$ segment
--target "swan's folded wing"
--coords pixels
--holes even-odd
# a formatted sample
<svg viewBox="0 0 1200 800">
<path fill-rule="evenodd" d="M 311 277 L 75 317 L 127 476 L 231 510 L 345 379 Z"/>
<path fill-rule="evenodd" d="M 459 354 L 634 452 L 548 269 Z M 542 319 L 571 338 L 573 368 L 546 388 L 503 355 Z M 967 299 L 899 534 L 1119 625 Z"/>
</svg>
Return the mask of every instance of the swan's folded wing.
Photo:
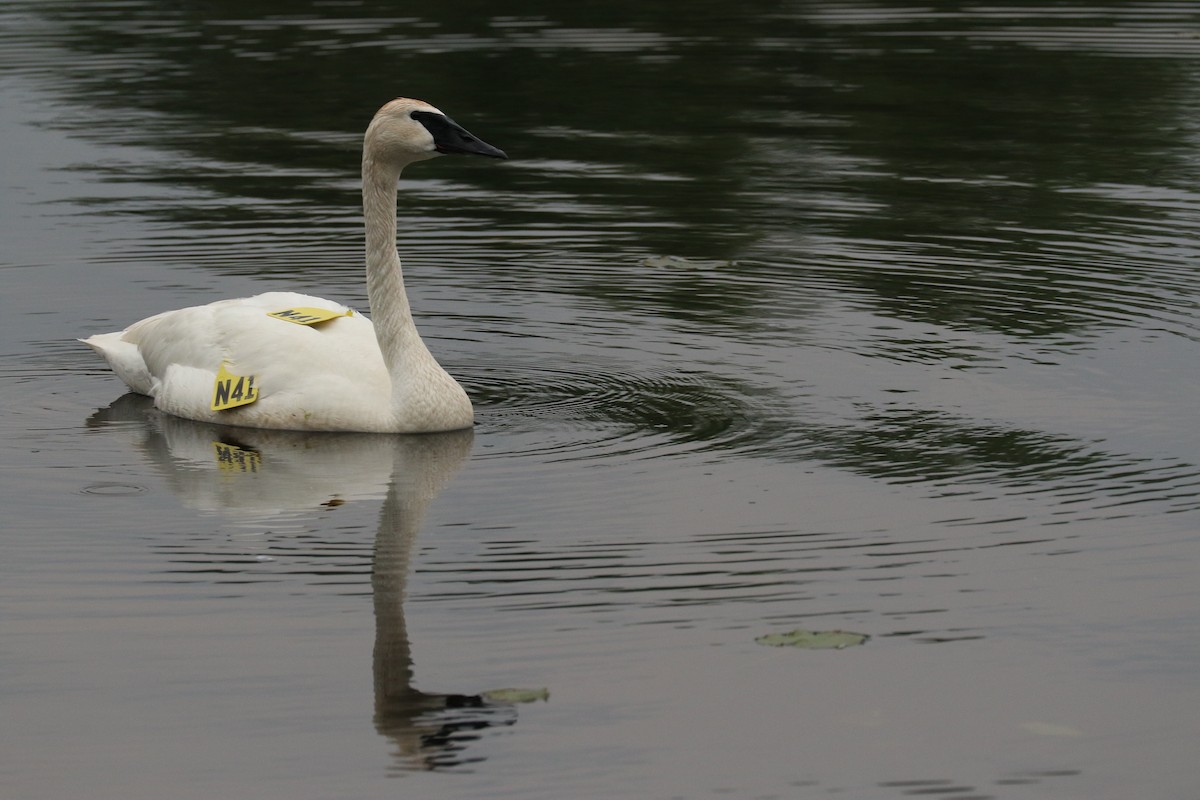
<svg viewBox="0 0 1200 800">
<path fill-rule="evenodd" d="M 84 341 L 101 353 L 131 389 L 154 397 L 160 410 L 188 418 L 267 427 L 305 427 L 311 419 L 337 420 L 350 427 L 376 426 L 380 410 L 390 408 L 391 383 L 370 320 L 339 304 L 306 295 L 278 292 L 170 311 L 140 321 L 121 332 L 96 336 Z M 224 374 L 254 378 L 254 403 L 213 412 L 214 387 Z M 299 325 L 270 315 L 293 307 L 324 308 L 344 315 L 313 325 Z"/>
</svg>

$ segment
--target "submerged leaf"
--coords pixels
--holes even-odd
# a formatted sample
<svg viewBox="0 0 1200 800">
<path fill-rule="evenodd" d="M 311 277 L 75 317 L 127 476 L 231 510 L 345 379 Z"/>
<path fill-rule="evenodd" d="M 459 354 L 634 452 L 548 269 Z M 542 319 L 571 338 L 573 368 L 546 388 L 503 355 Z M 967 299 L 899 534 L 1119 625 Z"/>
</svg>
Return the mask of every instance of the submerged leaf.
<svg viewBox="0 0 1200 800">
<path fill-rule="evenodd" d="M 759 644 L 776 647 L 793 647 L 807 649 L 840 649 L 865 643 L 870 636 L 862 634 L 839 630 L 827 631 L 811 631 L 803 629 L 798 629 L 789 632 L 763 635 L 754 639 Z"/>
<path fill-rule="evenodd" d="M 504 688 L 482 692 L 481 696 L 487 703 L 502 704 L 528 703 L 540 700 L 547 701 L 550 693 L 547 688 L 530 689 L 516 688 Z"/>
</svg>

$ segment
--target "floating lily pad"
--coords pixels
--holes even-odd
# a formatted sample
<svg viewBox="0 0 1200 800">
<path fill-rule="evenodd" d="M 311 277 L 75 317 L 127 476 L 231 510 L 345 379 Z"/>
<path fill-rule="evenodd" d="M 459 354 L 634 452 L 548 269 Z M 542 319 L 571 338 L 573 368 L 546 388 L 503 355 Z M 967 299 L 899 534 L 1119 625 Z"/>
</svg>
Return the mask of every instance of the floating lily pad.
<svg viewBox="0 0 1200 800">
<path fill-rule="evenodd" d="M 805 649 L 839 649 L 864 644 L 870 636 L 862 634 L 839 630 L 827 631 L 809 631 L 802 628 L 788 632 L 763 635 L 755 639 L 756 643 L 774 647 L 793 647 Z"/>
<path fill-rule="evenodd" d="M 481 696 L 486 702 L 496 704 L 514 704 L 548 700 L 549 692 L 547 688 L 530 689 L 518 688 L 504 688 L 482 692 Z"/>
</svg>

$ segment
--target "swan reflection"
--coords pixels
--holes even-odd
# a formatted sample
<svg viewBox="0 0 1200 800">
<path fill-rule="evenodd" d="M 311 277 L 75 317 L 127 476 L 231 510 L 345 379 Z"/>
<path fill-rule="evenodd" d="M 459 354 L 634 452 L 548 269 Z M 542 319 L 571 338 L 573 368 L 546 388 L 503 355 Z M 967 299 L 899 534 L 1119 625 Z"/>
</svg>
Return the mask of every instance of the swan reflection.
<svg viewBox="0 0 1200 800">
<path fill-rule="evenodd" d="M 184 506 L 215 515 L 237 526 L 252 526 L 305 517 L 351 501 L 383 499 L 373 550 L 371 575 L 376 631 L 373 655 L 374 727 L 394 743 L 397 771 L 457 768 L 482 760 L 466 750 L 488 728 L 513 725 L 517 719 L 515 704 L 548 697 L 546 690 L 505 689 L 458 694 L 425 692 L 414 686 L 414 664 L 403 606 L 415 539 L 430 503 L 460 470 L 472 448 L 472 430 L 415 435 L 313 433 L 221 427 L 159 414 L 148 399 L 130 394 L 88 419 L 89 428 L 121 427 L 136 434 L 138 448 L 154 463 Z"/>
</svg>

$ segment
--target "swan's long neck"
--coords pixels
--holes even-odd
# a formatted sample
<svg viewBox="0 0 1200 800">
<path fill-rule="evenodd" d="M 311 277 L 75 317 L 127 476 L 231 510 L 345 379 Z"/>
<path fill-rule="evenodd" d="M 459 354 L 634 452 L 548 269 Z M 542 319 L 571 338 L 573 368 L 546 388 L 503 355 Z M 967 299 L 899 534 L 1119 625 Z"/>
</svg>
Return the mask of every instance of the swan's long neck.
<svg viewBox="0 0 1200 800">
<path fill-rule="evenodd" d="M 364 153 L 362 166 L 363 196 L 366 242 L 366 281 L 371 314 L 378 342 L 386 365 L 393 376 L 403 373 L 411 358 L 428 358 L 428 351 L 421 340 L 414 324 L 404 284 L 400 260 L 396 248 L 396 190 L 401 168 L 371 158 L 370 153 Z"/>
<path fill-rule="evenodd" d="M 362 166 L 363 194 L 366 240 L 366 274 L 368 295 L 376 339 L 391 381 L 391 402 L 380 427 L 397 432 L 428 432 L 470 428 L 473 418 L 471 403 L 463 389 L 440 367 L 418 334 L 410 309 L 396 246 L 396 189 L 403 163 L 386 158 L 376 158 L 378 139 L 372 135 L 374 122 L 366 137 Z"/>
</svg>

